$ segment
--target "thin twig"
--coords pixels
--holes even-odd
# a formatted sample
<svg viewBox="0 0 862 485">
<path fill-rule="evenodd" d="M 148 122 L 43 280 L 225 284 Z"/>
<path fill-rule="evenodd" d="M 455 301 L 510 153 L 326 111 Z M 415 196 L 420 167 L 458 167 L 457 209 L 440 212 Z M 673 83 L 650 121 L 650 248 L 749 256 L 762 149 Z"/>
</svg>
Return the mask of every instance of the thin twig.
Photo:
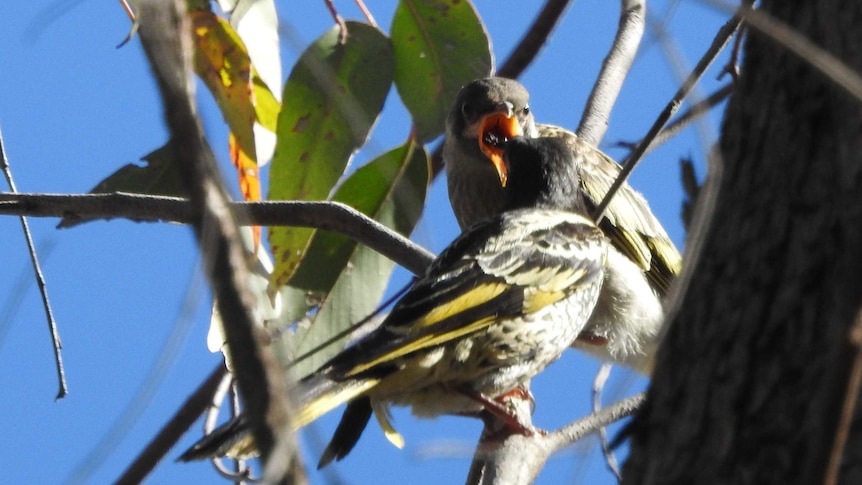
<svg viewBox="0 0 862 485">
<path fill-rule="evenodd" d="M 131 22 L 134 23 L 136 22 L 136 16 L 133 10 L 129 4 L 127 0 L 119 0 L 120 3 Z"/>
<path fill-rule="evenodd" d="M 324 0 L 328 10 L 333 18 L 335 22 L 339 27 L 339 44 L 344 45 L 347 39 L 348 31 L 345 21 L 343 19 L 337 11 L 332 0 Z"/>
<path fill-rule="evenodd" d="M 207 378 L 187 399 L 166 425 L 159 432 L 127 469 L 123 473 L 116 483 L 121 484 L 135 484 L 143 482 L 144 478 L 149 474 L 201 414 L 206 410 L 217 387 L 228 371 L 221 363 Z"/>
<path fill-rule="evenodd" d="M 122 7 L 132 23 L 132 27 L 127 35 L 117 46 L 117 48 L 123 47 L 126 44 L 132 39 L 139 28 L 139 23 L 138 23 L 136 15 L 127 0 L 119 0 Z"/>
<path fill-rule="evenodd" d="M 203 436 L 210 434 L 216 427 L 219 415 L 223 401 L 230 395 L 231 405 L 233 409 L 233 401 L 238 399 L 234 381 L 230 373 L 225 373 L 222 379 L 218 384 L 211 397 L 208 409 L 205 412 L 205 417 L 203 425 Z M 210 460 L 216 472 L 225 479 L 238 483 L 246 481 L 256 482 L 260 480 L 251 475 L 251 470 L 243 465 L 242 460 L 232 460 L 235 464 L 235 471 L 229 470 L 220 457 L 215 457 Z M 237 412 L 233 412 L 231 416 L 236 416 Z"/>
<path fill-rule="evenodd" d="M 607 363 L 603 363 L 596 375 L 593 382 L 592 391 L 592 411 L 594 414 L 600 412 L 602 408 L 601 397 L 603 389 L 610 375 L 612 364 Z M 598 431 L 602 451 L 609 469 L 612 472 L 620 483 L 622 478 L 617 461 L 610 446 L 607 433 L 607 429 L 603 426 Z"/>
<path fill-rule="evenodd" d="M 645 398 L 644 392 L 617 402 L 599 411 L 576 421 L 560 429 L 549 434 L 545 437 L 551 444 L 553 451 L 557 451 L 593 432 L 610 424 L 632 415 L 640 408 Z"/>
<path fill-rule="evenodd" d="M 734 87 L 733 83 L 727 84 L 694 105 L 672 121 L 658 133 L 647 148 L 644 154 L 648 153 L 657 147 L 665 143 L 703 115 L 728 98 L 733 91 Z M 618 143 L 618 146 L 629 148 L 634 150 L 643 140 L 634 143 L 626 142 Z"/>
<path fill-rule="evenodd" d="M 238 223 L 243 225 L 286 226 L 309 227 L 336 232 L 351 238 L 385 255 L 415 274 L 422 275 L 435 256 L 420 246 L 369 217 L 342 203 L 326 201 L 270 201 L 266 202 L 231 202 L 230 207 Z M 164 221 L 187 224 L 193 220 L 194 214 L 193 207 L 187 199 L 171 197 L 123 193 L 97 194 L 20 194 L 0 193 L 0 214 L 40 217 L 64 217 L 81 220 L 124 218 L 137 221 Z"/>
<path fill-rule="evenodd" d="M 601 220 L 608 205 L 619 189 L 642 158 L 648 147 L 667 122 L 676 112 L 683 101 L 739 27 L 743 21 L 738 13 L 732 17 L 719 31 L 712 43 L 693 70 L 651 127 L 647 134 L 623 166 L 620 173 L 595 211 L 592 218 L 597 222 Z"/>
<path fill-rule="evenodd" d="M 363 0 L 355 0 L 356 5 L 360 10 L 370 25 L 377 27 L 377 24 L 373 16 L 370 11 L 364 3 Z"/>
<path fill-rule="evenodd" d="M 646 6 L 644 0 L 621 0 L 621 10 L 619 27 L 611 47 L 585 106 L 577 132 L 578 136 L 594 146 L 598 146 L 607 129 L 609 117 L 622 85 L 628 73 L 635 56 L 644 31 Z"/>
<path fill-rule="evenodd" d="M 744 24 L 737 33 L 734 40 L 734 44 L 730 52 L 730 56 L 727 63 L 716 77 L 717 81 L 723 79 L 726 75 L 730 75 L 732 82 L 736 82 L 739 76 L 739 62 L 745 30 Z"/>
<path fill-rule="evenodd" d="M 26 242 L 37 285 L 41 296 L 51 338 L 58 381 L 58 391 L 55 397 L 57 401 L 67 395 L 68 391 L 62 355 L 62 343 L 48 295 L 46 283 L 32 237 L 27 219 L 23 215 L 19 217 Z M 12 192 L 17 194 L 17 190 L 6 153 L 2 133 L 0 129 L 0 167 Z"/>
<path fill-rule="evenodd" d="M 847 442 L 854 418 L 860 391 L 862 387 L 862 308 L 857 313 L 854 323 L 849 331 L 849 344 L 854 355 L 844 395 L 844 401 L 829 460 L 826 470 L 826 474 L 823 483 L 825 485 L 836 485 L 840 477 L 841 466 Z"/>
<path fill-rule="evenodd" d="M 542 8 L 539 14 L 520 40 L 496 74 L 497 76 L 517 79 L 535 58 L 539 51 L 543 47 L 551 33 L 558 23 L 564 12 L 572 0 L 548 0 Z"/>
</svg>

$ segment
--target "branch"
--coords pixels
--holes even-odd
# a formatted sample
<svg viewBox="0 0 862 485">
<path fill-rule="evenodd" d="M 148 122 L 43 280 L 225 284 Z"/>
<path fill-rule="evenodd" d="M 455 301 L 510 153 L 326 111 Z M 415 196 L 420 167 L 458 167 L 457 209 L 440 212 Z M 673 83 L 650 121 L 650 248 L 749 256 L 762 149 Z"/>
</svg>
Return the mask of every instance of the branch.
<svg viewBox="0 0 862 485">
<path fill-rule="evenodd" d="M 501 438 L 490 423 L 486 422 L 486 427 L 478 446 L 467 482 L 469 484 L 496 485 L 516 485 L 532 483 L 550 456 L 556 452 L 593 432 L 597 431 L 610 424 L 633 414 L 639 409 L 646 395 L 642 393 L 617 402 L 600 411 L 575 421 L 560 429 L 545 435 L 526 436 L 516 433 Z"/>
<path fill-rule="evenodd" d="M 853 354 L 852 366 L 848 376 L 845 395 L 839 423 L 836 430 L 828 464 L 823 482 L 826 485 L 836 485 L 841 477 L 841 466 L 844 459 L 849 437 L 857 409 L 857 404 L 862 383 L 862 311 L 858 311 L 853 324 L 849 330 L 848 343 Z"/>
<path fill-rule="evenodd" d="M 173 141 L 174 157 L 190 195 L 193 213 L 193 225 L 200 247 L 206 272 L 225 323 L 225 331 L 232 353 L 235 374 L 250 417 L 253 432 L 267 469 L 278 482 L 290 478 L 294 481 L 304 481 L 303 469 L 299 464 L 294 434 L 288 425 L 290 420 L 285 378 L 271 351 L 264 346 L 264 337 L 256 331 L 251 314 L 255 299 L 247 287 L 248 271 L 246 260 L 212 151 L 205 140 L 193 99 L 194 82 L 190 75 L 192 51 L 189 35 L 190 28 L 183 1 L 138 0 L 141 41 L 157 82 L 164 106 L 166 122 Z M 270 453 L 277 447 L 285 452 L 270 458 Z"/>
<path fill-rule="evenodd" d="M 627 160 L 618 176 L 593 214 L 593 218 L 597 222 L 601 220 L 608 205 L 616 193 L 642 158 L 649 146 L 667 122 L 676 112 L 683 101 L 703 75 L 707 69 L 740 26 L 742 22 L 741 16 L 738 12 L 720 29 L 711 45 L 659 116 L 641 142 Z"/>
<path fill-rule="evenodd" d="M 645 21 L 645 0 L 621 0 L 620 24 L 610 51 L 604 62 L 594 87 L 587 101 L 577 132 L 578 136 L 594 146 L 598 146 L 607 129 L 609 117 L 622 85 L 634 59 L 644 31 Z"/>
<path fill-rule="evenodd" d="M 159 432 L 116 482 L 118 484 L 131 484 L 142 483 L 146 477 L 206 409 L 210 405 L 212 396 L 227 371 L 223 363 L 219 365 L 193 394 L 184 402 L 182 406 L 171 419 Z"/>
<path fill-rule="evenodd" d="M 20 221 L 27 246 L 36 281 L 42 300 L 51 338 L 58 381 L 58 392 L 55 399 L 59 400 L 66 396 L 68 390 L 62 356 L 62 344 L 50 301 L 48 296 L 46 283 L 32 237 L 27 219 L 20 215 Z M 2 133 L 0 133 L 0 167 L 12 192 L 17 194 L 17 189 L 13 178 L 6 154 Z"/>
<path fill-rule="evenodd" d="M 665 143 L 686 128 L 703 115 L 728 98 L 733 91 L 734 87 L 733 83 L 728 83 L 702 100 L 696 103 L 660 131 L 647 147 L 644 154 L 648 153 L 657 147 Z M 616 145 L 634 150 L 644 139 L 634 142 L 621 142 Z"/>
<path fill-rule="evenodd" d="M 600 367 L 594 379 L 592 389 L 592 409 L 593 413 L 599 412 L 602 408 L 602 392 L 611 372 L 613 365 L 609 363 L 605 362 Z M 598 430 L 599 438 L 603 454 L 607 465 L 609 469 L 617 479 L 619 483 L 622 479 L 618 464 L 608 437 L 607 429 L 603 427 Z"/>
<path fill-rule="evenodd" d="M 646 394 L 641 393 L 617 402 L 597 412 L 576 421 L 550 434 L 545 437 L 554 453 L 584 437 L 589 434 L 631 415 L 638 411 L 643 404 Z"/>
<path fill-rule="evenodd" d="M 326 201 L 307 202 L 303 201 L 275 201 L 271 202 L 230 202 L 229 206 L 239 224 L 248 225 L 310 227 L 340 233 L 381 253 L 415 274 L 423 274 L 434 257 L 431 253 L 403 236 L 345 204 Z M 93 194 L 64 194 L 0 193 L 0 215 L 25 215 L 33 217 L 62 217 L 67 219 L 59 225 L 66 228 L 83 220 L 120 218 L 150 222 L 163 221 L 186 224 L 193 222 L 194 211 L 190 201 L 181 198 L 127 193 Z"/>
<path fill-rule="evenodd" d="M 548 0 L 533 23 L 497 72 L 497 76 L 517 79 L 532 62 L 558 23 L 564 12 L 572 0 Z"/>
</svg>

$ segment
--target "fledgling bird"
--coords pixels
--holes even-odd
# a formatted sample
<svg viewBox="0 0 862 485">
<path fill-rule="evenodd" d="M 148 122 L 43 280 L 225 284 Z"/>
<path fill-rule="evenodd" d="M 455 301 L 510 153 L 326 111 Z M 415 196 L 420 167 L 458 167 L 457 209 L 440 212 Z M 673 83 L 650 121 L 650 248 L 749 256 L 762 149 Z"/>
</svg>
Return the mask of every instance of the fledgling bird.
<svg viewBox="0 0 862 485">
<path fill-rule="evenodd" d="M 474 415 L 485 409 L 516 431 L 529 434 L 535 430 L 517 420 L 502 400 L 556 360 L 582 330 L 596 304 L 603 280 L 609 243 L 586 215 L 571 152 L 560 138 L 514 139 L 508 141 L 501 156 L 509 178 L 503 192 L 503 211 L 470 227 L 437 257 L 424 276 L 416 280 L 378 329 L 337 355 L 298 386 L 299 407 L 294 424 L 299 429 L 343 403 L 349 403 L 333 439 L 320 461 L 321 466 L 346 455 L 357 441 L 373 411 L 390 438 L 395 434 L 387 420 L 389 405 L 410 406 L 416 416 L 431 417 L 443 414 Z M 183 461 L 227 454 L 231 456 L 253 450 L 253 442 L 240 436 L 248 431 L 242 415 L 208 435 L 179 458 Z"/>
<path fill-rule="evenodd" d="M 620 172 L 620 166 L 606 155 L 567 130 L 551 125 L 536 124 L 529 106 L 529 94 L 521 84 L 511 79 L 493 77 L 475 80 L 463 87 L 447 119 L 443 155 L 450 201 L 457 220 L 463 230 L 478 221 L 499 213 L 504 207 L 504 187 L 507 178 L 506 167 L 501 158 L 505 141 L 515 136 L 559 138 L 566 143 L 577 171 L 580 190 L 587 211 L 592 212 L 599 204 Z M 573 346 L 603 360 L 625 365 L 645 375 L 651 374 L 660 331 L 664 318 L 662 303 L 670 284 L 681 268 L 681 256 L 641 194 L 625 182 L 611 201 L 599 226 L 611 242 L 603 288 L 595 312 Z"/>
</svg>

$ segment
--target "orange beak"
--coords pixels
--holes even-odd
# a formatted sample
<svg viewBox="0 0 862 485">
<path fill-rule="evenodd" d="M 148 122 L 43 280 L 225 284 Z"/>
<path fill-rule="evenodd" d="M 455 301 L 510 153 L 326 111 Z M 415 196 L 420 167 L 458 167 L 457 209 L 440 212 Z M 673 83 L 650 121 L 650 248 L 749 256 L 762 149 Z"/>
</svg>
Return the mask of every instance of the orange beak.
<svg viewBox="0 0 862 485">
<path fill-rule="evenodd" d="M 485 116 L 482 120 L 480 125 L 478 141 L 481 150 L 492 162 L 499 176 L 502 186 L 506 187 L 508 175 L 503 156 L 503 147 L 505 142 L 514 137 L 521 136 L 522 134 L 521 128 L 516 117 L 512 113 L 498 112 Z"/>
</svg>

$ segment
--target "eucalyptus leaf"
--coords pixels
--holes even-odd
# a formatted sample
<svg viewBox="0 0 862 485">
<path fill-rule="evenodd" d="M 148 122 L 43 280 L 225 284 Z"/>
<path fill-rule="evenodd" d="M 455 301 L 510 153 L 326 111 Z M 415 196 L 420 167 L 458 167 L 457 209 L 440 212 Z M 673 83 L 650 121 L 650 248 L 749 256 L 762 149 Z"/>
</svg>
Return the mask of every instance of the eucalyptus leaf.
<svg viewBox="0 0 862 485">
<path fill-rule="evenodd" d="M 338 334 L 372 313 L 384 294 L 394 263 L 384 256 L 345 237 L 320 231 L 300 268 L 287 287 L 289 293 L 298 292 L 293 301 L 302 303 L 300 310 L 292 310 L 292 320 L 282 320 L 283 325 L 293 325 L 292 332 L 286 336 L 281 353 L 292 358 L 314 349 L 314 355 L 296 366 L 297 376 L 302 376 L 315 369 L 344 347 L 347 335 L 337 339 L 320 351 L 315 350 Z M 401 234 L 409 235 L 422 213 L 428 184 L 428 156 L 424 149 L 409 143 L 386 153 L 359 169 L 340 187 L 335 199 L 355 207 Z M 297 318 L 302 320 L 298 325 L 294 325 Z M 301 301 L 297 294 L 305 295 Z"/>
<path fill-rule="evenodd" d="M 277 121 L 277 142 L 270 172 L 269 200 L 319 200 L 328 198 L 333 188 L 346 169 L 352 156 L 365 142 L 380 112 L 391 85 L 394 65 L 391 42 L 381 31 L 364 23 L 347 22 L 348 35 L 344 45 L 339 42 L 340 27 L 336 26 L 312 44 L 302 55 L 290 75 L 283 93 L 283 105 Z M 270 291 L 276 290 L 289 280 L 303 258 L 314 231 L 306 228 L 277 227 L 270 230 L 269 237 L 276 266 L 271 280 Z"/>
<path fill-rule="evenodd" d="M 418 141 L 425 143 L 443 133 L 446 116 L 461 87 L 474 79 L 488 76 L 493 70 L 493 61 L 490 40 L 482 22 L 471 2 L 463 0 L 401 0 L 394 15 L 391 30 L 395 61 L 395 83 L 401 99 L 412 115 Z"/>
</svg>

